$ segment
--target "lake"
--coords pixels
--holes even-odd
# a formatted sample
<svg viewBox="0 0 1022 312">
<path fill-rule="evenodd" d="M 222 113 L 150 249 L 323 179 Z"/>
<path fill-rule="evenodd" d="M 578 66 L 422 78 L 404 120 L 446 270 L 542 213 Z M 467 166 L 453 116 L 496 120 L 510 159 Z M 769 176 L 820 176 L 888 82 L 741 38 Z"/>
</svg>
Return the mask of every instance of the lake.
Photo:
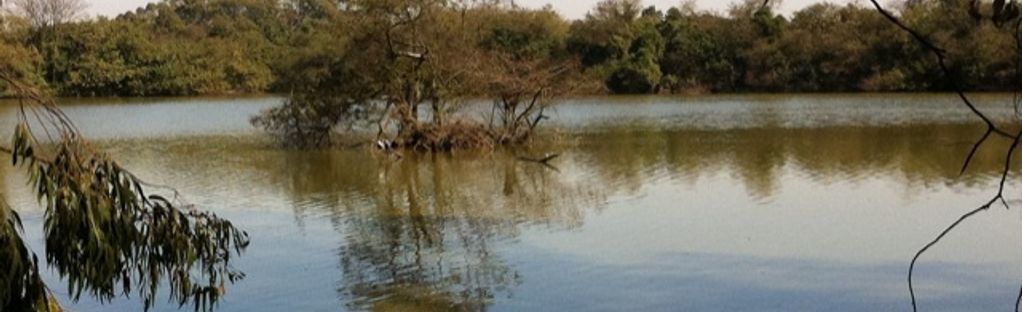
<svg viewBox="0 0 1022 312">
<path fill-rule="evenodd" d="M 527 148 L 389 157 L 359 147 L 317 151 L 283 151 L 247 123 L 250 116 L 281 101 L 275 98 L 65 100 L 64 108 L 87 136 L 148 182 L 177 186 L 188 201 L 228 218 L 252 235 L 251 247 L 235 264 L 249 276 L 228 289 L 218 311 L 437 311 L 460 310 L 531 311 L 882 311 L 911 309 L 905 275 L 913 254 L 959 216 L 987 201 L 996 191 L 1006 141 L 994 139 L 963 176 L 958 172 L 968 150 L 985 129 L 953 95 L 837 95 L 758 95 L 679 97 L 607 97 L 570 99 L 557 106 L 536 142 Z M 915 278 L 920 309 L 928 311 L 1012 310 L 1022 278 L 1022 193 L 1014 178 L 1006 191 L 1013 210 L 998 206 L 966 222 L 921 259 Z M 0 188 L 23 213 L 27 237 L 35 251 L 42 251 L 41 212 L 27 192 L 24 178 L 9 167 L 0 167 Z M 63 304 L 74 311 L 140 311 L 140 300 L 122 298 L 103 306 L 89 299 L 71 303 L 62 281 L 51 272 L 46 277 Z M 978 95 L 981 108 L 1003 121 L 1015 118 L 1010 95 Z M 557 153 L 551 168 L 515 159 Z M 0 104 L 0 122 L 11 125 L 16 107 Z M 178 311 L 176 304 L 159 300 L 155 311 Z M 0 133 L 9 138 L 10 126 L 4 126 Z"/>
</svg>

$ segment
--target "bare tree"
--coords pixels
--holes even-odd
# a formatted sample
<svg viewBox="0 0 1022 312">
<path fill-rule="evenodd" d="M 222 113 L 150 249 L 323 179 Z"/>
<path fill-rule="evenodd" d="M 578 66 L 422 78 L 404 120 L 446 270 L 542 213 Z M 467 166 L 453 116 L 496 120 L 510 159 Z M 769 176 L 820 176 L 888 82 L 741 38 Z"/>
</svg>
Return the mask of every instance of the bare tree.
<svg viewBox="0 0 1022 312">
<path fill-rule="evenodd" d="M 572 87 L 567 83 L 569 74 L 576 64 L 572 61 L 554 62 L 537 58 L 519 57 L 505 53 L 492 52 L 482 58 L 484 63 L 475 71 L 479 80 L 484 82 L 479 89 L 494 100 L 489 121 L 489 126 L 496 142 L 503 144 L 519 143 L 529 138 L 538 124 L 547 117 L 543 114 L 555 98 L 568 92 Z"/>
<path fill-rule="evenodd" d="M 13 7 L 15 13 L 24 17 L 29 20 L 33 28 L 41 28 L 54 26 L 69 22 L 82 17 L 85 10 L 88 6 L 84 0 L 10 0 L 9 2 Z M 0 0 L 1 6 L 4 0 Z"/>
</svg>

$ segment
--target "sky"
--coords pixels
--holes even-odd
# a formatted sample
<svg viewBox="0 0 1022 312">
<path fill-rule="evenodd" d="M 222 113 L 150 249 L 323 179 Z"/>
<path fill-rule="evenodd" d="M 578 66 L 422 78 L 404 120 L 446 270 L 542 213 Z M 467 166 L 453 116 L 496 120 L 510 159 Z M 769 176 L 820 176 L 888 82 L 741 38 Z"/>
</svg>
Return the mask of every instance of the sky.
<svg viewBox="0 0 1022 312">
<path fill-rule="evenodd" d="M 600 0 L 516 0 L 517 4 L 530 7 L 541 7 L 550 3 L 556 10 L 569 19 L 578 19 L 584 17 L 585 13 Z M 115 16 L 120 13 L 132 10 L 155 0 L 86 0 L 89 4 L 88 12 L 90 16 L 104 15 L 109 16 Z M 847 3 L 855 0 L 782 0 L 780 12 L 784 14 L 788 14 L 811 4 L 820 2 Z M 730 4 L 739 0 L 696 0 L 697 8 L 724 12 Z M 682 0 L 644 0 L 645 5 L 654 5 L 661 9 L 679 5 Z"/>
</svg>

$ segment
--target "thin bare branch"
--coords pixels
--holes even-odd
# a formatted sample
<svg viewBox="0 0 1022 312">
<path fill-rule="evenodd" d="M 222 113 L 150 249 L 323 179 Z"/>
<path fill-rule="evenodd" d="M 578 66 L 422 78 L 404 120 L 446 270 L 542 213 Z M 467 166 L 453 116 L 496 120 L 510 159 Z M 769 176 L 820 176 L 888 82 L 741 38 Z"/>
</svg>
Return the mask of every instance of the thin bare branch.
<svg viewBox="0 0 1022 312">
<path fill-rule="evenodd" d="M 965 93 L 957 79 L 947 65 L 946 51 L 936 45 L 922 34 L 904 24 L 901 20 L 886 10 L 875 0 L 870 0 L 878 12 L 898 27 L 908 33 L 934 55 L 941 71 L 952 85 L 956 94 L 972 113 L 981 119 L 986 124 L 987 129 L 983 135 L 973 146 L 963 164 L 960 174 L 964 173 L 967 169 L 978 151 L 993 134 L 1012 139 L 1012 144 L 1005 156 L 1004 166 L 1002 170 L 998 188 L 997 194 L 983 205 L 964 214 L 946 228 L 935 238 L 918 251 L 911 261 L 907 278 L 913 311 L 918 311 L 918 307 L 913 282 L 913 275 L 916 263 L 922 255 L 939 242 L 949 233 L 966 220 L 990 208 L 995 203 L 1000 201 L 1006 208 L 1010 208 L 1004 197 L 1004 189 L 1011 170 L 1012 159 L 1022 137 L 1022 131 L 1016 134 L 1012 134 L 1000 128 L 986 115 L 979 110 Z M 1016 300 L 1016 312 L 1022 300 L 1022 288 Z M 1017 34 L 1015 39 L 1019 40 Z"/>
<path fill-rule="evenodd" d="M 1020 310 L 1020 304 L 1022 304 L 1022 288 L 1020 288 L 1019 293 L 1016 299 L 1015 308 L 1015 312 L 1019 312 Z"/>
<path fill-rule="evenodd" d="M 964 174 L 975 155 L 983 144 L 989 137 L 993 132 L 989 127 L 984 134 L 980 139 L 976 141 L 965 160 L 960 170 L 959 175 Z"/>
<path fill-rule="evenodd" d="M 939 68 L 951 84 L 956 94 L 970 110 L 973 114 L 980 118 L 986 125 L 988 129 L 988 133 L 979 140 L 974 147 L 973 151 L 967 159 L 963 166 L 962 173 L 966 170 L 970 164 L 974 152 L 980 148 L 986 141 L 991 133 L 1010 139 L 1015 136 L 1000 128 L 985 114 L 978 109 L 964 91 L 954 74 L 952 73 L 947 65 L 946 51 L 936 45 L 922 34 L 904 24 L 901 20 L 885 9 L 875 0 L 870 0 L 878 12 L 880 13 L 899 28 L 907 32 L 929 51 L 933 54 L 937 61 Z"/>
</svg>

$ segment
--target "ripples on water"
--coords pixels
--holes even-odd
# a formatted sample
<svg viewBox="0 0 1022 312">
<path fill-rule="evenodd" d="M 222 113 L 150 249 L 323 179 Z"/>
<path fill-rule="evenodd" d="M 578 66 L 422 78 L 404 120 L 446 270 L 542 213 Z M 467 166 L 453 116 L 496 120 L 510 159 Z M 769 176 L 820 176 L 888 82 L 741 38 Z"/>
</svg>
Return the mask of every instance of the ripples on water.
<svg viewBox="0 0 1022 312">
<path fill-rule="evenodd" d="M 228 217 L 253 234 L 253 245 L 237 264 L 250 276 L 230 289 L 221 311 L 319 311 L 574 310 L 849 311 L 904 310 L 909 308 L 904 276 L 911 254 L 954 218 L 985 200 L 993 191 L 1002 156 L 995 151 L 1007 142 L 998 142 L 977 156 L 974 168 L 961 177 L 957 172 L 966 151 L 983 130 L 951 96 L 941 95 L 721 96 L 691 98 L 603 98 L 570 100 L 557 107 L 548 132 L 528 150 L 411 155 L 397 161 L 361 150 L 285 151 L 276 149 L 246 122 L 251 114 L 278 103 L 279 99 L 214 99 L 73 103 L 64 107 L 86 134 L 148 181 L 178 186 L 191 201 Z M 921 308 L 955 310 L 1010 309 L 1022 275 L 1018 242 L 1022 212 L 995 209 L 969 222 L 924 258 L 917 277 Z M 18 175 L 5 168 L 1 187 L 19 207 L 34 207 Z M 1003 120 L 1013 117 L 1008 96 L 981 95 L 982 108 Z M 78 311 L 137 310 L 140 306 L 131 298 L 104 307 L 88 300 L 67 306 Z M 516 154 L 562 153 L 554 162 L 559 171 L 515 161 Z M 41 251 L 39 209 L 25 213 L 28 236 Z M 6 124 L 14 118 L 10 106 L 0 106 L 0 119 Z M 66 298 L 56 277 L 49 277 L 58 294 Z M 172 304 L 162 304 L 157 310 L 176 310 Z M 1010 197 L 1020 196 L 1013 182 Z"/>
</svg>

